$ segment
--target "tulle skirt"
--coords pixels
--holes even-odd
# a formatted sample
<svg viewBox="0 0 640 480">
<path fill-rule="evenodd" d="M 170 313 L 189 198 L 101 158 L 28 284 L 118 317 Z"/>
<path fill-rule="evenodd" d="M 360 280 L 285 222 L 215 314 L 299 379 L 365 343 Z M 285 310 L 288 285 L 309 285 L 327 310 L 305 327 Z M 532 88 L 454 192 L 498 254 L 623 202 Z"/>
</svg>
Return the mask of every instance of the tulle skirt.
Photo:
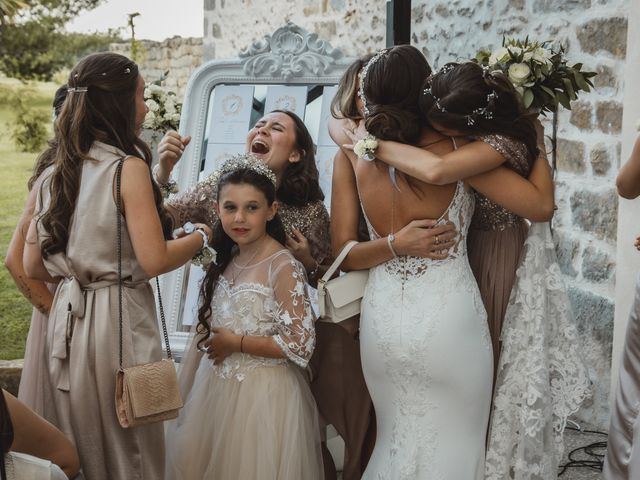
<svg viewBox="0 0 640 480">
<path fill-rule="evenodd" d="M 242 381 L 217 376 L 204 356 L 195 375 L 194 381 L 180 416 L 169 424 L 166 439 L 167 463 L 166 480 L 188 480 L 203 479 L 226 480 L 322 480 L 323 472 L 317 410 L 307 382 L 299 368 L 291 364 L 256 368 L 248 372 Z"/>
</svg>

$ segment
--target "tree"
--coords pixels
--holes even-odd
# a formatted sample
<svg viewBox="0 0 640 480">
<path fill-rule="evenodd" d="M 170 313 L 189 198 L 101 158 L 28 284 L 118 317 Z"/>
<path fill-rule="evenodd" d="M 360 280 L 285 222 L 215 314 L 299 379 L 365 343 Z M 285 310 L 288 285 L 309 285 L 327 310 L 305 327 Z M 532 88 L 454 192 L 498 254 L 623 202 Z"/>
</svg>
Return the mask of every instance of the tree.
<svg viewBox="0 0 640 480">
<path fill-rule="evenodd" d="M 15 22 L 4 21 L 0 31 L 0 71 L 8 76 L 24 80 L 51 80 L 52 76 L 62 68 L 72 66 L 78 58 L 92 51 L 102 51 L 108 49 L 108 44 L 119 39 L 113 32 L 106 34 L 91 34 L 65 33 L 63 27 L 69 20 L 83 11 L 94 8 L 104 0 L 0 0 L 0 6 L 5 6 L 7 14 L 2 13 L 4 19 L 17 18 Z M 17 7 L 17 2 L 24 6 Z"/>
<path fill-rule="evenodd" d="M 0 0 L 0 24 L 4 25 L 5 24 L 11 22 L 21 8 L 27 7 L 25 2 L 18 0 Z"/>
</svg>

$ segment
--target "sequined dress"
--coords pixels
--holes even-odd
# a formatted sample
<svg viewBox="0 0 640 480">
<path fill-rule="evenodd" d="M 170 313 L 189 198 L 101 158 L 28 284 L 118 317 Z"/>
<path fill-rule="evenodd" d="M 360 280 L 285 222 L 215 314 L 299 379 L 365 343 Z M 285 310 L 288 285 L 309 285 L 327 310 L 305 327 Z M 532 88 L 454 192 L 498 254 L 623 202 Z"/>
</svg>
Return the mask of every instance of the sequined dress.
<svg viewBox="0 0 640 480">
<path fill-rule="evenodd" d="M 521 217 L 494 203 L 475 191 L 476 205 L 467 240 L 469 262 L 479 287 L 483 302 L 486 308 L 494 355 L 494 365 L 498 365 L 500 350 L 500 337 L 505 313 L 515 278 L 515 274 L 519 264 L 528 229 L 527 222 Z M 505 165 L 524 177 L 528 176 L 530 169 L 525 145 L 500 135 L 483 136 L 479 139 L 491 146 L 506 158 Z"/>
<path fill-rule="evenodd" d="M 468 264 L 465 239 L 474 209 L 474 194 L 459 181 L 452 201 L 440 221 L 453 223 L 459 232 L 457 242 L 445 260 L 400 256 L 371 268 L 362 304 L 360 337 L 363 369 L 376 412 L 377 426 L 376 446 L 362 479 L 368 480 L 480 480 L 484 478 L 485 439 L 491 401 L 492 363 L 491 345 L 485 312 L 475 280 Z M 367 220 L 372 240 L 380 237 Z"/>
</svg>

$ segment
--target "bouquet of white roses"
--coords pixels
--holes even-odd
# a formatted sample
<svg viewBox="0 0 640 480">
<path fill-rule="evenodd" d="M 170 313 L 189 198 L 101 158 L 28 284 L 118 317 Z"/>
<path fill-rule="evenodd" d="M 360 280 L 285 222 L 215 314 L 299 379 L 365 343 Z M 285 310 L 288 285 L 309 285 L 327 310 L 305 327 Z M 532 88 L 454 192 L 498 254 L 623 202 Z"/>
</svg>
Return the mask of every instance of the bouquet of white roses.
<svg viewBox="0 0 640 480">
<path fill-rule="evenodd" d="M 508 77 L 522 97 L 525 108 L 529 108 L 542 112 L 556 112 L 559 104 L 570 110 L 570 102 L 577 99 L 577 93 L 581 91 L 589 92 L 593 85 L 590 79 L 597 73 L 582 70 L 582 63 L 577 63 L 572 66 L 568 65 L 563 46 L 555 47 L 548 42 L 531 42 L 527 37 L 524 41 L 504 38 L 501 47 L 492 52 L 482 50 L 476 54 L 476 60 L 482 65 L 494 70 L 503 71 Z"/>
<path fill-rule="evenodd" d="M 163 88 L 160 84 L 165 77 L 164 74 L 161 79 L 146 86 L 144 93 L 144 99 L 149 109 L 142 127 L 163 133 L 170 130 L 177 130 L 179 123 L 182 104 L 178 102 L 176 94 Z"/>
</svg>

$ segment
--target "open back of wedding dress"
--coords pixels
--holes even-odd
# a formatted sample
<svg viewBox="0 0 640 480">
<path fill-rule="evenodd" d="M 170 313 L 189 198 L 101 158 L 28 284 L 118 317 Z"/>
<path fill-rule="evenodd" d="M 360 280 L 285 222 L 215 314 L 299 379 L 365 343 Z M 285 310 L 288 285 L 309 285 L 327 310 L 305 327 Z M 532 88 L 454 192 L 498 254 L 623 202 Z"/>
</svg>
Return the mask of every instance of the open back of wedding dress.
<svg viewBox="0 0 640 480">
<path fill-rule="evenodd" d="M 454 223 L 459 233 L 448 259 L 440 260 L 402 256 L 371 268 L 362 306 L 361 323 L 361 351 L 364 375 L 375 407 L 377 422 L 377 437 L 374 451 L 363 478 L 381 480 L 481 480 L 484 476 L 485 440 L 490 409 L 493 367 L 493 356 L 486 315 L 475 279 L 469 266 L 466 248 L 466 235 L 474 209 L 474 195 L 459 181 L 453 199 L 439 221 Z M 367 218 L 371 239 L 380 238 Z"/>
</svg>

